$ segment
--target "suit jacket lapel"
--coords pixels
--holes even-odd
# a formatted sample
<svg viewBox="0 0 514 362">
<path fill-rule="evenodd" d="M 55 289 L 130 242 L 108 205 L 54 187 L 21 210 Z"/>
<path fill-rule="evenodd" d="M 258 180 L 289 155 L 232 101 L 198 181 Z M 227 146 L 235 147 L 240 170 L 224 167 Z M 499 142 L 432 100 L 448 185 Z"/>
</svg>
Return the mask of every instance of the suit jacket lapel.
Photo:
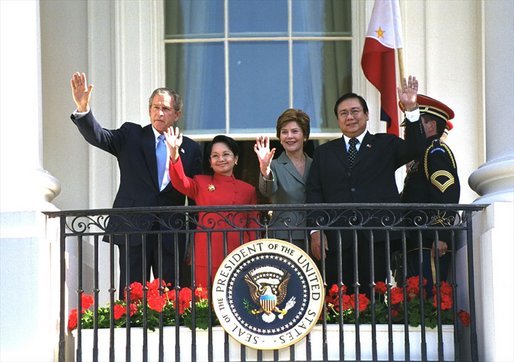
<svg viewBox="0 0 514 362">
<path fill-rule="evenodd" d="M 295 167 L 293 163 L 287 156 L 284 150 L 277 160 L 280 164 L 281 163 L 286 171 L 297 180 L 303 184 L 304 184 L 304 180 L 303 179 Z"/>
<path fill-rule="evenodd" d="M 362 160 L 366 159 L 372 149 L 375 136 L 366 131 L 366 133 L 365 137 L 364 137 L 356 156 L 353 167 L 354 167 Z"/>
<path fill-rule="evenodd" d="M 349 168 L 348 155 L 347 149 L 346 148 L 346 144 L 343 136 L 342 135 L 338 142 L 335 143 L 336 150 L 334 153 L 339 161 L 342 163 L 345 168 Z"/>
<path fill-rule="evenodd" d="M 142 146 L 149 174 L 151 175 L 152 183 L 158 188 L 157 173 L 157 164 L 155 148 L 155 136 L 152 129 L 152 125 L 148 125 L 143 128 L 143 133 Z"/>
</svg>

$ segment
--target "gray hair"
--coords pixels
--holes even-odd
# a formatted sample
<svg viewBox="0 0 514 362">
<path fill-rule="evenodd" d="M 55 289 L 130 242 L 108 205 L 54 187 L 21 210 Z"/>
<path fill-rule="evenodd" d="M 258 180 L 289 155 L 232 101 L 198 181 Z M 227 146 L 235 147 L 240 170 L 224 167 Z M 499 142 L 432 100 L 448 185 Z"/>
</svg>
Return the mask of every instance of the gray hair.
<svg viewBox="0 0 514 362">
<path fill-rule="evenodd" d="M 171 89 L 166 87 L 162 87 L 154 90 L 151 95 L 149 99 L 149 109 L 151 108 L 154 97 L 159 94 L 166 94 L 173 98 L 174 102 L 174 109 L 177 113 L 178 112 L 182 111 L 183 105 L 182 97 L 174 90 Z"/>
</svg>

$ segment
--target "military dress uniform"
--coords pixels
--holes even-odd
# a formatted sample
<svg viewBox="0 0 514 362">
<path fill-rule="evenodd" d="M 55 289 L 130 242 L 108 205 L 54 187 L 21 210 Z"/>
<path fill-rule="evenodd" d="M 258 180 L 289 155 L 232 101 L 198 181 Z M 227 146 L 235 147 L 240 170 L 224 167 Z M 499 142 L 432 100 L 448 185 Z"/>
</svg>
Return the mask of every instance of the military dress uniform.
<svg viewBox="0 0 514 362">
<path fill-rule="evenodd" d="M 458 203 L 460 196 L 460 185 L 455 158 L 450 148 L 440 139 L 437 134 L 426 139 L 426 148 L 421 159 L 411 161 L 407 166 L 407 172 L 401 197 L 403 203 L 428 203 L 449 204 Z M 424 231 L 422 235 L 421 245 L 423 250 L 423 262 L 421 266 L 422 274 L 427 280 L 426 288 L 428 295 L 431 295 L 435 271 L 433 265 L 437 264 L 440 280 L 446 280 L 451 259 L 451 254 L 447 253 L 436 260 L 432 258 L 432 246 L 435 240 L 446 241 L 449 250 L 452 244 L 452 232 L 439 229 L 437 233 L 433 229 Z M 431 210 L 427 211 L 411 211 L 405 215 L 412 225 L 416 216 L 421 217 L 421 223 L 425 225 L 442 226 L 453 225 L 457 213 L 449 210 Z M 446 122 L 446 129 L 450 130 L 453 126 L 450 121 L 453 117 L 453 111 L 440 102 L 422 95 L 418 95 L 418 100 L 421 117 L 425 114 L 432 114 Z M 420 275 L 419 252 L 420 242 L 417 231 L 413 231 L 407 237 L 407 277 Z"/>
</svg>

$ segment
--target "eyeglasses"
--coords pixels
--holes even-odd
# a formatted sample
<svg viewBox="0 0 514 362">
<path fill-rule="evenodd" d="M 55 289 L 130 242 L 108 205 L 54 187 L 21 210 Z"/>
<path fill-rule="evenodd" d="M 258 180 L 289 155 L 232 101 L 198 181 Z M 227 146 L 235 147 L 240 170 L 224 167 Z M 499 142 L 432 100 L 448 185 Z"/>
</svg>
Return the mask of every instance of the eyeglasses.
<svg viewBox="0 0 514 362">
<path fill-rule="evenodd" d="M 352 117 L 356 117 L 359 116 L 362 111 L 362 109 L 358 108 L 353 108 L 355 109 L 351 109 L 350 112 L 346 111 L 343 111 L 339 113 L 339 116 L 342 118 L 349 118 L 347 117 L 351 114 Z"/>
<path fill-rule="evenodd" d="M 211 160 L 216 161 L 223 159 L 229 159 L 234 157 L 234 154 L 229 152 L 224 152 L 224 153 L 220 155 L 218 154 L 212 154 L 210 157 Z"/>
</svg>

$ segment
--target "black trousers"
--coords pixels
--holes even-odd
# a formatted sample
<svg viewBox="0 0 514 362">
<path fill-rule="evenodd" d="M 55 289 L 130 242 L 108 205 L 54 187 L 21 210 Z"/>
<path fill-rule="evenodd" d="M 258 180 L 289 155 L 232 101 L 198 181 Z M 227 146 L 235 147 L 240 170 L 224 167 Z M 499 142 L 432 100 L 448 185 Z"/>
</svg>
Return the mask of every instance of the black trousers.
<svg viewBox="0 0 514 362">
<path fill-rule="evenodd" d="M 342 273 L 342 282 L 347 288 L 347 294 L 353 294 L 355 291 L 355 286 L 358 281 L 359 285 L 359 293 L 364 293 L 370 298 L 370 285 L 372 278 L 375 282 L 380 281 L 385 281 L 389 271 L 386 267 L 387 264 L 385 242 L 373 242 L 373 252 L 374 258 L 372 263 L 371 254 L 370 243 L 368 239 L 363 237 L 358 237 L 357 248 L 357 258 L 354 260 L 354 249 L 353 245 L 345 248 L 341 251 L 341 264 L 338 263 L 337 250 L 329 250 L 325 264 L 326 283 L 328 288 L 339 282 L 339 269 Z M 372 264 L 374 268 L 373 275 L 371 268 Z M 354 274 L 357 269 L 358 275 Z"/>
<path fill-rule="evenodd" d="M 127 247 L 123 244 L 118 244 L 119 254 L 120 279 L 119 282 L 119 298 L 123 299 L 128 275 L 129 284 L 135 282 L 139 282 L 144 285 L 147 281 L 158 278 L 162 275 L 162 280 L 175 286 L 175 257 L 173 249 L 162 247 L 162 250 L 159 250 L 159 246 L 158 239 L 156 234 L 147 234 L 146 241 L 145 257 L 143 261 L 143 244 Z M 162 273 L 160 275 L 159 260 L 159 256 L 160 252 L 162 256 Z M 177 261 L 182 264 L 182 259 L 180 256 Z"/>
</svg>

